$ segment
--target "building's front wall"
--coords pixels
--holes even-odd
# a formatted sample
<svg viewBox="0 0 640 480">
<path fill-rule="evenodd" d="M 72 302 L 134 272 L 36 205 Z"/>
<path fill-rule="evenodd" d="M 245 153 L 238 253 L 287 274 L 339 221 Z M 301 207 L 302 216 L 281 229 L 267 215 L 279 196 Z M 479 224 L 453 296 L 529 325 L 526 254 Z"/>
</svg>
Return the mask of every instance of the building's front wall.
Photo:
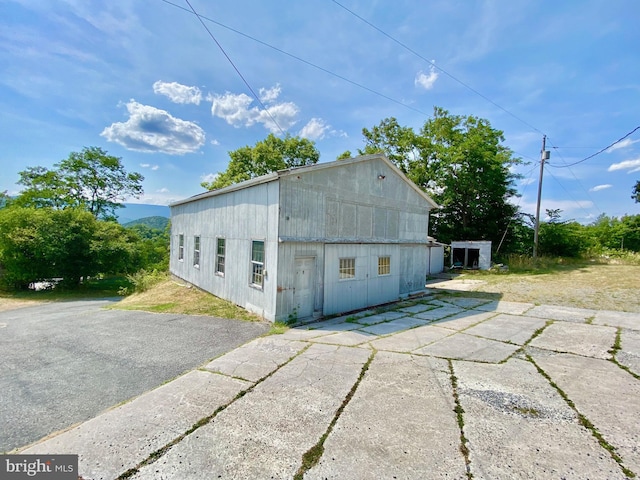
<svg viewBox="0 0 640 480">
<path fill-rule="evenodd" d="M 171 207 L 171 248 L 170 269 L 171 273 L 217 296 L 228 300 L 270 320 L 274 320 L 276 313 L 276 298 L 278 250 L 277 233 L 279 190 L 277 180 L 255 186 L 201 199 Z M 262 288 L 251 285 L 252 273 L 252 241 L 264 241 L 264 267 L 265 273 Z M 221 237 L 225 243 L 224 274 L 217 272 L 217 241 Z M 200 236 L 200 261 L 198 266 L 194 266 L 194 236 Z M 179 236 L 184 235 L 184 259 L 179 259 Z"/>
<path fill-rule="evenodd" d="M 280 178 L 280 209 L 277 320 L 308 318 L 310 297 L 296 293 L 309 267 L 313 269 L 315 294 L 313 300 L 313 315 L 318 316 L 338 313 L 397 300 L 401 296 L 424 289 L 428 264 L 427 235 L 429 206 L 425 198 L 415 191 L 384 160 L 374 159 L 369 161 L 336 163 L 333 167 L 286 174 Z M 339 268 L 341 258 L 355 258 L 355 278 L 340 279 Z M 390 257 L 390 274 L 378 275 L 378 262 L 380 257 Z"/>
</svg>

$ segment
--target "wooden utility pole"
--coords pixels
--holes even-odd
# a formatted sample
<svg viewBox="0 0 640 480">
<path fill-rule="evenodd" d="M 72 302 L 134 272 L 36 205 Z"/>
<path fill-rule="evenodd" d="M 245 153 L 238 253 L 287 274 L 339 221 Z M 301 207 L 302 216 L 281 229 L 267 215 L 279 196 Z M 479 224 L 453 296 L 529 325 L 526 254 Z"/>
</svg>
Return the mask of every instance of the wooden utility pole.
<svg viewBox="0 0 640 480">
<path fill-rule="evenodd" d="M 534 237 L 533 258 L 537 258 L 538 244 L 539 229 L 540 219 L 540 210 L 541 198 L 542 184 L 544 169 L 545 160 L 550 159 L 550 152 L 545 150 L 546 146 L 546 135 L 543 135 L 542 143 L 541 156 L 540 174 L 539 179 L 537 200 L 534 233 Z"/>
</svg>

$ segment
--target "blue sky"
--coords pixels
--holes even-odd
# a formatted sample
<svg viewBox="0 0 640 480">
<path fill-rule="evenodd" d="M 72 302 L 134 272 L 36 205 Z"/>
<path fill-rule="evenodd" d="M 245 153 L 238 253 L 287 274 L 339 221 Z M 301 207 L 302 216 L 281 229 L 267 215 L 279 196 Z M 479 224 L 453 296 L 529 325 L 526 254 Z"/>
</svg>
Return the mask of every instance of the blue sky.
<svg viewBox="0 0 640 480">
<path fill-rule="evenodd" d="M 588 223 L 602 213 L 612 216 L 640 213 L 640 206 L 630 198 L 633 185 L 640 179 L 640 129 L 604 153 L 568 168 L 640 126 L 640 4 L 635 0 L 592 0 L 432 1 L 296 0 L 265 1 L 249 0 L 189 1 L 245 80 L 249 88 L 184 0 L 162 1 L 0 0 L 0 191 L 18 193 L 18 172 L 29 166 L 50 166 L 85 146 L 98 146 L 121 158 L 127 170 L 143 173 L 145 194 L 137 203 L 165 204 L 201 192 L 200 183 L 227 168 L 228 152 L 284 131 L 314 140 L 324 163 L 347 150 L 363 148 L 362 127 L 370 128 L 386 117 L 396 117 L 401 124 L 419 129 L 437 105 L 455 114 L 480 116 L 505 133 L 505 144 L 528 164 L 516 169 L 525 176 L 517 185 L 522 197 L 514 200 L 523 211 L 534 214 L 542 135 L 546 133 L 551 157 L 544 176 L 542 208 L 562 208 L 564 218 Z"/>
</svg>

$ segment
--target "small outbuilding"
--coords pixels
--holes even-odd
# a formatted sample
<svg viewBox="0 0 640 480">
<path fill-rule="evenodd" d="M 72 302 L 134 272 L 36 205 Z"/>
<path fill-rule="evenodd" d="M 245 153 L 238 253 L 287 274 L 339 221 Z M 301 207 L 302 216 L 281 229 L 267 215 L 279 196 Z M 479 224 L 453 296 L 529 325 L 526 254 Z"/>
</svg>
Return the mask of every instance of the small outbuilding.
<svg viewBox="0 0 640 480">
<path fill-rule="evenodd" d="M 455 241 L 451 243 L 451 268 L 458 268 L 488 270 L 491 266 L 491 241 Z"/>
<path fill-rule="evenodd" d="M 171 247 L 170 270 L 173 275 L 272 321 L 303 320 L 383 304 L 424 289 L 427 274 L 442 271 L 444 262 L 440 245 L 428 236 L 429 211 L 438 205 L 383 155 L 370 155 L 275 172 L 224 188 L 197 195 L 171 205 Z"/>
</svg>

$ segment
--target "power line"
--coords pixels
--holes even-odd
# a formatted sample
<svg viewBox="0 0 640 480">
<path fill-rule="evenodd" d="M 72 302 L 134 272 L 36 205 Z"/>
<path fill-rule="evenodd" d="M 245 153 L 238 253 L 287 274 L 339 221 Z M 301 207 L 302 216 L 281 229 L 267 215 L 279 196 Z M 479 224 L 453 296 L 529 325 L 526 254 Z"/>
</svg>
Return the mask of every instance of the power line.
<svg viewBox="0 0 640 480">
<path fill-rule="evenodd" d="M 185 0 L 192 12 L 197 18 L 227 59 L 241 79 L 265 112 L 266 112 L 283 135 L 287 134 L 278 123 L 274 117 L 264 104 L 245 78 L 218 41 L 188 0 Z"/>
<path fill-rule="evenodd" d="M 640 126 L 638 126 L 619 139 L 615 141 L 609 145 L 601 149 L 595 153 L 583 159 L 570 164 L 562 165 L 550 165 L 556 168 L 567 168 L 584 162 L 604 152 L 615 145 L 619 143 L 640 129 Z M 556 148 L 558 147 L 553 147 Z"/>
<path fill-rule="evenodd" d="M 410 47 L 359 15 L 340 3 L 336 0 L 331 1 L 374 29 L 394 42 L 446 75 L 456 82 L 501 110 L 538 133 L 543 134 L 540 130 L 495 102 L 472 87 L 445 70 Z"/>
<path fill-rule="evenodd" d="M 576 205 L 586 213 L 586 214 L 588 218 L 589 213 L 580 203 L 580 202 L 573 197 L 573 196 L 565 187 L 551 172 L 547 171 L 547 172 L 560 186 L 567 194 Z"/>
<path fill-rule="evenodd" d="M 430 114 L 401 101 L 393 98 L 375 90 L 332 71 L 304 59 L 263 41 L 245 33 L 235 29 L 203 15 L 196 14 L 200 20 L 205 20 L 260 44 L 305 64 L 337 78 L 376 95 L 429 118 Z M 184 7 L 167 0 L 162 0 L 163 2 L 185 11 L 193 15 L 194 12 Z"/>
</svg>

